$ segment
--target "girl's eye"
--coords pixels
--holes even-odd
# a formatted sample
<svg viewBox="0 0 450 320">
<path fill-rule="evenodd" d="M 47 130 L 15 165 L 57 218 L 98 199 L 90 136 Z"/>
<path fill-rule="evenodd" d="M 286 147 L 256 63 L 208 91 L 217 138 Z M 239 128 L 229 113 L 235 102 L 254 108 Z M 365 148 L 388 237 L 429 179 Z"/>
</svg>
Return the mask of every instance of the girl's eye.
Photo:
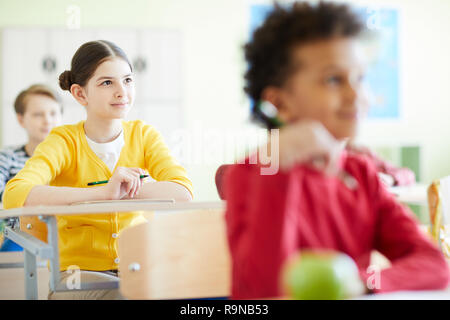
<svg viewBox="0 0 450 320">
<path fill-rule="evenodd" d="M 129 77 L 125 79 L 126 84 L 127 83 L 129 83 L 133 82 L 133 79 Z"/>
<path fill-rule="evenodd" d="M 112 84 L 112 81 L 108 80 L 104 81 L 101 85 L 108 85 Z"/>
</svg>

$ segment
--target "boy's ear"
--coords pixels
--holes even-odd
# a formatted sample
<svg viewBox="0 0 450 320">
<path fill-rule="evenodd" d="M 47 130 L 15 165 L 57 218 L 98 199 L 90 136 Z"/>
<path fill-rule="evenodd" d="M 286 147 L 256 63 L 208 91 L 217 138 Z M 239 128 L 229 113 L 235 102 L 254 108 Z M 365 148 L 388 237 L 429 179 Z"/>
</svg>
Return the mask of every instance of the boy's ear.
<svg viewBox="0 0 450 320">
<path fill-rule="evenodd" d="M 84 88 L 77 84 L 73 84 L 70 89 L 70 91 L 73 96 L 81 105 L 86 106 L 87 104 L 87 97 Z"/>
<path fill-rule="evenodd" d="M 16 114 L 19 125 L 23 128 L 25 128 L 24 125 L 23 115 L 18 113 Z"/>
<path fill-rule="evenodd" d="M 282 89 L 274 86 L 269 86 L 264 89 L 261 96 L 263 100 L 265 100 L 269 102 L 277 108 L 278 112 L 278 117 L 283 121 L 287 122 L 288 118 L 287 111 L 288 113 L 288 107 L 287 109 L 283 99 L 283 94 Z"/>
<path fill-rule="evenodd" d="M 264 89 L 261 95 L 262 100 L 268 101 L 269 102 L 276 107 L 279 112 L 282 107 L 281 96 L 281 94 L 280 89 L 276 87 L 272 86 L 269 86 Z"/>
</svg>

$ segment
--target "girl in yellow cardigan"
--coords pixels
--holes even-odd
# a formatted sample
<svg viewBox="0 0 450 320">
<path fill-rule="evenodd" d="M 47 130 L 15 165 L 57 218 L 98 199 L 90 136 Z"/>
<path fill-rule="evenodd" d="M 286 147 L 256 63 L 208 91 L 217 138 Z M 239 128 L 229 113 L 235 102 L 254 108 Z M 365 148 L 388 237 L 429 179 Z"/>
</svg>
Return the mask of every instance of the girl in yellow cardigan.
<svg viewBox="0 0 450 320">
<path fill-rule="evenodd" d="M 72 59 L 70 71 L 64 71 L 59 78 L 60 87 L 71 92 L 74 98 L 86 108 L 87 119 L 76 124 L 56 127 L 36 149 L 33 156 L 19 173 L 6 186 L 2 203 L 5 208 L 42 205 L 67 205 L 78 201 L 153 198 L 172 198 L 178 201 L 190 201 L 192 197 L 192 185 L 184 170 L 171 156 L 159 133 L 151 126 L 139 121 L 123 121 L 134 102 L 135 90 L 132 67 L 125 53 L 113 43 L 104 40 L 85 43 L 77 51 Z M 71 265 L 81 269 L 81 281 L 106 281 L 117 275 L 118 262 L 117 239 L 119 231 L 146 220 L 140 213 L 112 214 L 64 216 L 57 217 L 62 282 L 69 276 L 66 271 Z M 49 299 L 69 298 L 112 299 L 121 298 L 117 290 L 98 290 L 71 292 L 50 292 Z M 45 226 L 33 220 L 33 234 L 45 238 Z M 155 182 L 142 183 L 140 175 L 148 172 Z M 88 182 L 110 180 L 106 185 L 87 187 Z M 21 227 L 31 222 L 22 220 Z"/>
</svg>

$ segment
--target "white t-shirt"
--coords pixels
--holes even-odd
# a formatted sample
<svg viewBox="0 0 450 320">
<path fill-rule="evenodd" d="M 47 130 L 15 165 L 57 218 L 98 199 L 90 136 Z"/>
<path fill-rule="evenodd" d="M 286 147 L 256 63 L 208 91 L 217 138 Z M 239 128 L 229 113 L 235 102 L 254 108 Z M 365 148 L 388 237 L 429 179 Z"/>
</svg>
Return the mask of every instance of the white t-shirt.
<svg viewBox="0 0 450 320">
<path fill-rule="evenodd" d="M 107 166 L 112 173 L 119 159 L 121 151 L 125 143 L 124 138 L 123 129 L 119 136 L 114 140 L 110 142 L 104 143 L 98 143 L 93 141 L 86 136 L 86 139 L 90 147 L 94 152 Z"/>
</svg>

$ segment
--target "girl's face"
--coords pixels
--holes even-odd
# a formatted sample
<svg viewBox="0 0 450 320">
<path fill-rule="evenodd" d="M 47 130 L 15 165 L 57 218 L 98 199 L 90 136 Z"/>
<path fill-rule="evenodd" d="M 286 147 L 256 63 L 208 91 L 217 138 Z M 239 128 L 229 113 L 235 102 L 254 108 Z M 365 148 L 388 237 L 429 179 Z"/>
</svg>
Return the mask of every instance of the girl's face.
<svg viewBox="0 0 450 320">
<path fill-rule="evenodd" d="M 135 92 L 134 78 L 130 67 L 127 62 L 120 58 L 113 58 L 105 61 L 99 65 L 93 75 L 82 89 L 83 97 L 82 101 L 78 100 L 82 104 L 86 106 L 88 117 L 93 117 L 101 119 L 122 119 L 126 117 L 134 102 Z"/>
</svg>

